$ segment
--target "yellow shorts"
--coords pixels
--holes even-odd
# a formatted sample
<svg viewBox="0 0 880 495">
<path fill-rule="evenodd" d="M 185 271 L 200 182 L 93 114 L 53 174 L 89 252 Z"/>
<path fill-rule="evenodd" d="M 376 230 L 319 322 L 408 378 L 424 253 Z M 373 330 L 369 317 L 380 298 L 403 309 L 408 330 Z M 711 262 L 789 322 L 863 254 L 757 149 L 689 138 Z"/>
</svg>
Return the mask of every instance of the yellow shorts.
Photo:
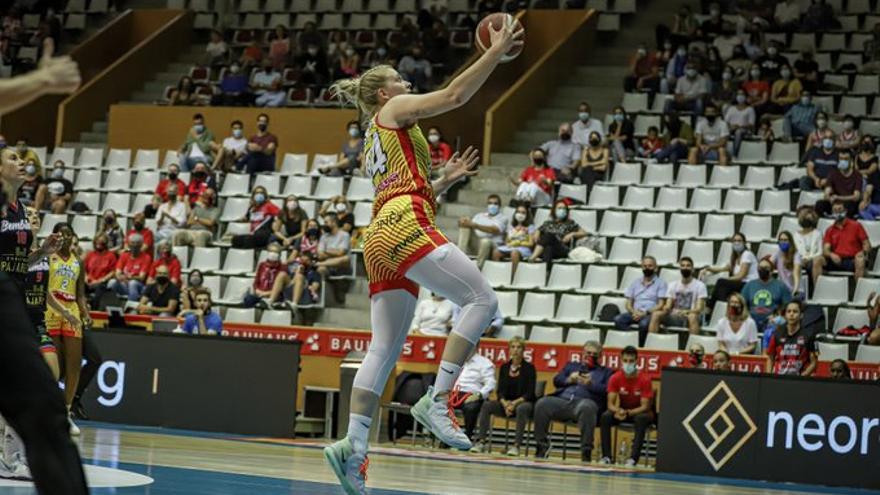
<svg viewBox="0 0 880 495">
<path fill-rule="evenodd" d="M 418 195 L 401 195 L 388 200 L 375 215 L 371 223 L 364 234 L 364 249 L 363 253 L 369 284 L 370 295 L 386 290 L 406 289 L 418 298 L 419 285 L 405 277 L 406 272 L 413 264 L 438 247 L 450 241 L 436 228 L 433 204 Z"/>
<path fill-rule="evenodd" d="M 82 337 L 81 325 L 79 330 L 74 327 L 71 323 L 62 316 L 51 309 L 47 309 L 45 316 L 45 322 L 47 333 L 53 337 L 62 336 L 80 338 Z M 79 312 L 78 307 L 75 302 L 71 303 L 59 301 L 66 309 L 79 318 Z"/>
</svg>

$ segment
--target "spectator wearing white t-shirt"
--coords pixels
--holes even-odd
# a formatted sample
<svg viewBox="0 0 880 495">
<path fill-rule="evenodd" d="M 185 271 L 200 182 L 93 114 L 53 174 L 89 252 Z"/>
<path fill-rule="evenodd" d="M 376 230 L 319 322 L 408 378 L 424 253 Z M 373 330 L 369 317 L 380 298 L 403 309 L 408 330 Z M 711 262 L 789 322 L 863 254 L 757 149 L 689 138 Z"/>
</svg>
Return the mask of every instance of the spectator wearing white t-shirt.
<svg viewBox="0 0 880 495">
<path fill-rule="evenodd" d="M 432 294 L 432 297 L 423 300 L 418 303 L 411 326 L 410 332 L 434 336 L 447 336 L 452 327 L 454 304 L 440 295 Z"/>
<path fill-rule="evenodd" d="M 252 92 L 258 97 L 266 93 L 272 89 L 276 82 L 280 82 L 282 77 L 280 73 L 274 69 L 271 59 L 266 59 L 263 63 L 263 70 L 259 71 L 252 77 L 251 84 Z"/>
<path fill-rule="evenodd" d="M 747 240 L 742 233 L 736 233 L 731 239 L 731 256 L 729 262 L 724 265 L 706 267 L 701 273 L 701 279 L 710 274 L 727 272 L 727 277 L 718 279 L 714 288 L 712 296 L 709 302 L 709 308 L 714 307 L 715 301 L 726 300 L 730 294 L 741 291 L 745 283 L 758 278 L 757 266 L 759 261 L 749 248 Z"/>
<path fill-rule="evenodd" d="M 157 209 L 156 218 L 158 227 L 155 238 L 157 243 L 164 240 L 171 241 L 176 231 L 185 226 L 189 213 L 189 205 L 187 201 L 181 200 L 178 196 L 178 185 L 172 184 L 168 187 L 167 194 L 167 200 Z"/>
<path fill-rule="evenodd" d="M 740 147 L 743 139 L 753 134 L 755 130 L 756 116 L 753 106 L 748 105 L 747 96 L 744 90 L 740 89 L 736 93 L 735 100 L 735 104 L 728 106 L 725 112 L 724 120 L 733 136 L 733 144 L 728 143 L 728 152 L 735 156 L 739 154 Z"/>
<path fill-rule="evenodd" d="M 473 232 L 478 240 L 477 255 L 477 262 L 480 267 L 491 253 L 493 249 L 504 244 L 505 238 L 510 219 L 501 212 L 501 200 L 499 195 L 490 194 L 487 201 L 487 210 L 476 214 L 470 219 L 463 217 L 459 219 L 459 234 L 458 245 L 465 253 L 469 252 Z"/>
<path fill-rule="evenodd" d="M 717 160 L 720 165 L 727 165 L 729 158 L 726 147 L 730 132 L 727 124 L 724 120 L 719 118 L 718 108 L 713 104 L 709 104 L 705 110 L 705 117 L 699 120 L 695 129 L 696 143 L 690 150 L 688 161 L 691 165 L 711 160 Z"/>
<path fill-rule="evenodd" d="M 662 326 L 687 327 L 691 335 L 700 332 L 700 318 L 705 306 L 707 295 L 707 288 L 703 282 L 694 277 L 694 271 L 693 260 L 689 257 L 682 257 L 679 262 L 681 277 L 681 281 L 674 281 L 669 284 L 663 307 L 651 313 L 651 321 L 649 327 L 649 332 L 654 333 L 658 332 Z"/>
<path fill-rule="evenodd" d="M 231 124 L 231 136 L 224 138 L 213 165 L 214 170 L 219 170 L 225 173 L 238 169 L 238 163 L 246 156 L 248 140 L 244 135 L 243 128 L 243 123 L 239 120 L 234 120 Z"/>
<path fill-rule="evenodd" d="M 732 293 L 728 299 L 727 314 L 716 324 L 716 335 L 720 349 L 733 355 L 740 354 L 753 354 L 757 348 L 758 337 L 756 323 L 751 317 L 743 297 L 738 293 Z"/>
<path fill-rule="evenodd" d="M 584 147 L 589 145 L 589 137 L 592 132 L 599 133 L 600 139 L 604 139 L 604 131 L 602 122 L 598 119 L 592 116 L 591 111 L 591 106 L 586 102 L 581 102 L 578 107 L 578 120 L 572 123 L 572 142 Z"/>
<path fill-rule="evenodd" d="M 824 256 L 823 251 L 823 233 L 816 228 L 818 223 L 818 215 L 812 205 L 803 205 L 797 209 L 797 216 L 800 230 L 793 233 L 794 241 L 797 251 L 800 255 L 802 264 L 810 272 L 813 260 Z"/>
</svg>

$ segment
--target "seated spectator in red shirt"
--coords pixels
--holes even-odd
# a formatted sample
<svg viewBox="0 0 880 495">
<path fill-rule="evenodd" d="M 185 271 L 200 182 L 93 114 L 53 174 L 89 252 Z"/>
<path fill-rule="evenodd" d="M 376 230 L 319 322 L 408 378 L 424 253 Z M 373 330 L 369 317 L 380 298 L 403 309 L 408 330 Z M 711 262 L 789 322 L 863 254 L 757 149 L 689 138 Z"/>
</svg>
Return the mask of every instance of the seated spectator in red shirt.
<svg viewBox="0 0 880 495">
<path fill-rule="evenodd" d="M 232 242 L 234 246 L 250 246 L 256 248 L 262 248 L 268 245 L 269 239 L 272 234 L 272 227 L 274 220 L 280 213 L 280 208 L 270 201 L 265 187 L 258 186 L 253 189 L 250 204 L 245 216 L 238 220 L 241 222 L 248 222 L 250 226 L 250 234 L 233 236 Z"/>
<path fill-rule="evenodd" d="M 645 91 L 656 92 L 659 88 L 659 66 L 656 52 L 649 52 L 645 44 L 641 43 L 638 47 L 636 52 L 630 60 L 630 74 L 625 77 L 624 82 L 624 92 Z"/>
<path fill-rule="evenodd" d="M 148 275 L 147 284 L 151 284 L 155 282 L 157 268 L 165 265 L 168 269 L 168 274 L 172 283 L 180 288 L 181 282 L 181 264 L 177 256 L 173 254 L 170 242 L 166 241 L 162 241 L 157 245 L 158 254 L 152 263 Z"/>
<path fill-rule="evenodd" d="M 824 198 L 818 201 L 815 206 L 816 212 L 821 216 L 828 216 L 831 212 L 832 201 L 838 200 L 842 201 L 849 217 L 854 218 L 859 210 L 859 204 L 862 196 L 863 182 L 863 177 L 856 169 L 854 161 L 849 151 L 841 150 L 838 154 L 837 168 L 831 170 L 828 174 L 824 189 Z"/>
<path fill-rule="evenodd" d="M 649 126 L 646 137 L 641 140 L 639 148 L 639 155 L 644 158 L 652 158 L 664 148 L 664 143 L 662 137 L 659 136 L 659 129 L 655 126 Z"/>
<path fill-rule="evenodd" d="M 842 200 L 835 199 L 832 206 L 832 216 L 835 220 L 834 224 L 828 227 L 823 237 L 824 256 L 815 258 L 813 262 L 812 276 L 814 285 L 825 268 L 835 271 L 853 271 L 856 281 L 864 275 L 866 262 L 870 249 L 870 243 L 866 231 L 858 221 L 847 218 L 846 207 Z"/>
<path fill-rule="evenodd" d="M 159 181 L 155 193 L 160 196 L 163 202 L 167 201 L 167 190 L 172 183 L 177 184 L 178 197 L 183 200 L 186 190 L 186 184 L 178 178 L 180 171 L 180 167 L 176 164 L 173 163 L 168 166 L 167 176 Z"/>
<path fill-rule="evenodd" d="M 247 174 L 254 174 L 260 172 L 275 172 L 276 151 L 278 144 L 278 140 L 276 136 L 268 132 L 269 117 L 265 114 L 260 114 L 257 119 L 257 126 L 258 132 L 250 138 L 247 147 L 247 154 L 244 160 L 240 161 L 237 165 L 240 172 L 243 168 Z"/>
<path fill-rule="evenodd" d="M 191 175 L 191 179 L 185 190 L 190 206 L 193 206 L 200 196 L 205 190 L 210 189 L 217 190 L 216 180 L 205 162 L 199 161 L 194 166 Z"/>
<path fill-rule="evenodd" d="M 145 225 L 146 215 L 142 212 L 137 212 L 132 216 L 133 226 L 126 234 L 125 243 L 126 248 L 128 247 L 131 237 L 136 234 L 141 236 L 143 243 L 143 250 L 152 254 L 154 245 L 154 233 Z"/>
<path fill-rule="evenodd" d="M 312 253 L 305 253 L 295 258 L 289 258 L 288 262 L 291 266 L 290 272 L 292 277 L 283 269 L 278 275 L 268 299 L 274 308 L 282 308 L 287 305 L 294 306 L 308 306 L 320 303 L 320 299 L 322 278 L 317 269 L 316 255 Z"/>
<path fill-rule="evenodd" d="M 443 139 L 441 131 L 436 127 L 431 127 L 428 131 L 428 137 L 429 147 L 431 155 L 432 167 L 439 167 L 449 160 L 453 153 L 451 146 Z"/>
<path fill-rule="evenodd" d="M 635 427 L 633 442 L 629 458 L 625 461 L 627 466 L 635 466 L 638 461 L 648 426 L 654 421 L 654 413 L 652 407 L 653 391 L 650 378 L 645 374 L 639 373 L 637 365 L 638 352 L 634 346 L 627 346 L 621 352 L 622 369 L 613 374 L 608 382 L 607 409 L 600 417 L 600 423 L 602 450 L 601 464 L 610 464 L 612 455 L 612 426 L 625 422 L 634 423 Z"/>
<path fill-rule="evenodd" d="M 267 247 L 268 253 L 266 260 L 259 263 L 253 285 L 244 296 L 243 303 L 244 307 L 252 307 L 256 306 L 262 302 L 261 306 L 266 307 L 272 306 L 275 301 L 269 299 L 272 294 L 273 288 L 279 275 L 286 272 L 286 268 L 284 264 L 281 260 L 281 248 L 279 244 L 273 243 Z"/>
<path fill-rule="evenodd" d="M 104 294 L 107 288 L 107 283 L 113 278 L 118 260 L 116 254 L 107 248 L 107 238 L 103 235 L 97 235 L 93 241 L 94 250 L 86 254 L 84 259 L 85 273 L 85 283 L 87 292 L 92 309 L 97 309 Z"/>
<path fill-rule="evenodd" d="M 535 148 L 531 153 L 531 164 L 522 172 L 518 178 L 514 177 L 510 178 L 512 185 L 517 188 L 515 196 L 520 201 L 527 202 L 532 206 L 543 206 L 550 203 L 556 176 L 555 170 L 547 165 L 546 156 L 543 149 L 539 148 Z"/>
<path fill-rule="evenodd" d="M 129 239 L 129 250 L 122 253 L 117 263 L 114 278 L 108 282 L 108 289 L 114 290 L 120 296 L 127 297 L 129 301 L 139 301 L 143 291 L 152 260 L 150 253 L 143 249 L 143 238 L 138 234 L 134 234 Z"/>
<path fill-rule="evenodd" d="M 777 327 L 769 342 L 765 353 L 768 358 L 765 372 L 781 375 L 790 375 L 811 376 L 816 370 L 818 359 L 816 348 L 815 335 L 801 327 L 801 307 L 799 302 L 791 301 L 785 307 L 784 316 L 787 324 Z"/>
</svg>

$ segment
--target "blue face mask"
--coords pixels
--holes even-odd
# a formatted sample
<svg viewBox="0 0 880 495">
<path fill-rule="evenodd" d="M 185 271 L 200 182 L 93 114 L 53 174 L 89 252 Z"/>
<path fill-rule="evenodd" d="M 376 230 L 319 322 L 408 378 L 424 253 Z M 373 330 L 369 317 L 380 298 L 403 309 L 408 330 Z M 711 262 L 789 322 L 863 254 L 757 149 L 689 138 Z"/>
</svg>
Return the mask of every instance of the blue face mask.
<svg viewBox="0 0 880 495">
<path fill-rule="evenodd" d="M 736 96 L 736 101 L 738 104 L 742 104 L 746 102 L 746 96 L 742 94 L 740 94 Z"/>
<path fill-rule="evenodd" d="M 488 213 L 493 216 L 498 214 L 500 209 L 499 205 L 495 204 L 488 204 L 487 209 Z"/>
<path fill-rule="evenodd" d="M 786 241 L 782 241 L 778 243 L 778 246 L 781 252 L 786 253 L 784 252 L 788 252 L 791 246 L 789 242 Z"/>
<path fill-rule="evenodd" d="M 632 375 L 636 373 L 637 369 L 637 367 L 635 363 L 623 363 L 623 367 L 622 365 L 623 370 L 626 375 Z"/>
<path fill-rule="evenodd" d="M 834 140 L 830 138 L 824 138 L 822 142 L 824 148 L 827 149 L 832 149 L 834 146 Z"/>
<path fill-rule="evenodd" d="M 254 195 L 254 199 L 255 203 L 260 204 L 264 203 L 266 199 L 265 195 L 262 193 L 258 193 Z"/>
<path fill-rule="evenodd" d="M 578 115 L 579 120 L 583 122 L 584 122 L 588 121 L 590 117 L 590 113 L 588 112 L 579 112 Z"/>
<path fill-rule="evenodd" d="M 204 125 L 198 124 L 197 124 L 193 126 L 193 128 L 195 131 L 195 132 L 200 134 L 201 133 L 204 131 Z"/>
<path fill-rule="evenodd" d="M 773 318 L 773 323 L 777 326 L 783 326 L 787 323 L 784 317 L 780 315 Z"/>
<path fill-rule="evenodd" d="M 842 171 L 848 170 L 849 166 L 849 161 L 847 160 L 839 160 L 838 163 L 838 169 Z"/>
<path fill-rule="evenodd" d="M 622 114 L 614 114 L 613 119 L 617 122 L 621 122 L 623 121 L 625 116 Z"/>
<path fill-rule="evenodd" d="M 561 209 L 557 209 L 555 215 L 558 220 L 565 220 L 568 216 L 568 210 L 563 208 L 559 208 Z"/>
</svg>

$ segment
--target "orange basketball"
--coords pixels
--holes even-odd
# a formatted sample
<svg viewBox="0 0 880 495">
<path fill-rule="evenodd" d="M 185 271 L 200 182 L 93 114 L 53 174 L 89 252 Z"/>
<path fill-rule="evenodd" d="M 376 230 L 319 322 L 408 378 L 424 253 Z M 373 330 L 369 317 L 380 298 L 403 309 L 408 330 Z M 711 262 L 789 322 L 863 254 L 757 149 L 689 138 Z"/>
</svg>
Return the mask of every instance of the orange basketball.
<svg viewBox="0 0 880 495">
<path fill-rule="evenodd" d="M 489 27 L 490 23 L 496 31 L 506 25 L 515 25 L 514 32 L 522 28 L 521 23 L 513 16 L 507 13 L 492 13 L 483 18 L 478 25 L 476 29 L 476 44 L 480 52 L 485 52 L 491 45 L 491 33 Z M 522 52 L 524 45 L 520 45 L 512 48 L 502 57 L 501 62 L 505 63 L 514 59 Z"/>
</svg>

